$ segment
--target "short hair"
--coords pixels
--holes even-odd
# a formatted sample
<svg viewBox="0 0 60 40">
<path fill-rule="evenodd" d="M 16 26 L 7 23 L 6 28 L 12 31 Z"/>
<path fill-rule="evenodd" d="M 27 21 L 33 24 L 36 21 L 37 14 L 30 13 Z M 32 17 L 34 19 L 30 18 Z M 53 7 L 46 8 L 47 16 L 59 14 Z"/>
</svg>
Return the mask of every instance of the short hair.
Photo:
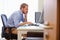
<svg viewBox="0 0 60 40">
<path fill-rule="evenodd" d="M 24 7 L 29 5 L 25 3 L 24 3 L 22 3 L 20 7 L 20 9 L 22 8 L 26 8 Z"/>
</svg>

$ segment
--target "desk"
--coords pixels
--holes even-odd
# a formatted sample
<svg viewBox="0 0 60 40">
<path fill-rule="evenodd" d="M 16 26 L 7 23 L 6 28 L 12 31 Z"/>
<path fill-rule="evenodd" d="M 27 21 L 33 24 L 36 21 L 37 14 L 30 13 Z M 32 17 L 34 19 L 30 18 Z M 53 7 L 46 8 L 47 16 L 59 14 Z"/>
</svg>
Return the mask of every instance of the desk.
<svg viewBox="0 0 60 40">
<path fill-rule="evenodd" d="M 44 32 L 44 27 L 41 25 L 40 27 L 36 26 L 22 26 L 18 28 L 17 27 L 18 33 L 18 40 L 22 40 L 23 36 L 22 38 L 22 34 L 27 34 L 27 32 Z M 46 26 L 45 25 L 45 27 L 46 27 Z"/>
</svg>

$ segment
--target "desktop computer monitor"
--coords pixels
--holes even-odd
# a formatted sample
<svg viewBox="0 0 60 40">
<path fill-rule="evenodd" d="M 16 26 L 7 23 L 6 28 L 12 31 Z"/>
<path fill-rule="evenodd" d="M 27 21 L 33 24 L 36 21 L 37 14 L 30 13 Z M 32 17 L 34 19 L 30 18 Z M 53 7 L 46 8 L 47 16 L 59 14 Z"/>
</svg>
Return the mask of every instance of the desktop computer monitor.
<svg viewBox="0 0 60 40">
<path fill-rule="evenodd" d="M 38 23 L 43 24 L 44 22 L 44 12 L 40 13 L 42 12 L 35 12 L 35 23 Z"/>
</svg>

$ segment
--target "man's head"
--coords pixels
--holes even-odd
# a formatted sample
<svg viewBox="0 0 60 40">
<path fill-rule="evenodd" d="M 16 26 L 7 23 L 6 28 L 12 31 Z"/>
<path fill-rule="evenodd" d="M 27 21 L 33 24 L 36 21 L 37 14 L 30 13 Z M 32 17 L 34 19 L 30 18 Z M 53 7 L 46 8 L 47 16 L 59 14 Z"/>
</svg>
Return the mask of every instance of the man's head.
<svg viewBox="0 0 60 40">
<path fill-rule="evenodd" d="M 20 10 L 25 14 L 29 13 L 28 12 L 28 5 L 26 3 L 22 3 L 24 4 L 21 4 Z"/>
</svg>

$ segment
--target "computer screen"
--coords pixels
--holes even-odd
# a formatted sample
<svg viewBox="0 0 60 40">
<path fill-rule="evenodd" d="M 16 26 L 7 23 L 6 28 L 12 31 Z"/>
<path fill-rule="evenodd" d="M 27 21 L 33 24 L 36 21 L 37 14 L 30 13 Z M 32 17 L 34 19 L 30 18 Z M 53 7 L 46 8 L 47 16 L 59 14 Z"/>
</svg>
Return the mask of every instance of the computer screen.
<svg viewBox="0 0 60 40">
<path fill-rule="evenodd" d="M 44 22 L 44 13 L 42 12 L 35 12 L 35 23 L 39 23 L 43 24 Z"/>
</svg>

